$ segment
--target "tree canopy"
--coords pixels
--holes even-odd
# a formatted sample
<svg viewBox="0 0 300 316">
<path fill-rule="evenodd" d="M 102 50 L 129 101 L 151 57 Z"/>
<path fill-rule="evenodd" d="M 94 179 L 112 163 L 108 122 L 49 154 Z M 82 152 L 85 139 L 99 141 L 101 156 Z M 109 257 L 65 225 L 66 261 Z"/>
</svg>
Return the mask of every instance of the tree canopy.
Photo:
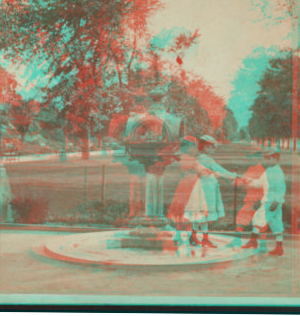
<svg viewBox="0 0 300 316">
<path fill-rule="evenodd" d="M 45 105 L 53 105 L 57 107 L 64 108 L 68 111 L 79 107 L 79 103 L 85 108 L 84 112 L 99 110 L 92 99 L 99 88 L 103 86 L 108 79 L 106 75 L 108 62 L 119 64 L 129 58 L 126 54 L 137 38 L 147 31 L 147 17 L 161 6 L 159 0 L 101 0 L 89 1 L 85 0 L 55 1 L 30 0 L 25 2 L 20 0 L 3 0 L 0 12 L 0 25 L 1 29 L 0 48 L 4 53 L 4 57 L 15 63 L 29 64 L 33 61 L 41 65 L 45 65 L 44 70 L 48 81 L 43 88 Z"/>
<path fill-rule="evenodd" d="M 186 122 L 187 132 L 200 135 L 221 127 L 227 112 L 225 99 L 215 94 L 211 86 L 191 73 L 187 73 L 183 68 L 185 54 L 190 48 L 194 49 L 199 42 L 200 35 L 197 30 L 192 32 L 181 28 L 163 32 L 162 37 L 158 36 L 151 38 L 147 29 L 148 17 L 162 7 L 161 0 L 64 0 L 60 1 L 26 0 L 3 0 L 0 10 L 0 25 L 1 29 L 0 50 L 4 57 L 17 66 L 23 64 L 31 69 L 34 84 L 39 90 L 40 96 L 39 103 L 33 100 L 19 100 L 20 105 L 15 112 L 17 121 L 23 120 L 26 124 L 17 127 L 20 133 L 24 136 L 34 118 L 43 130 L 60 129 L 60 134 L 68 132 L 85 140 L 89 137 L 107 131 L 113 114 L 120 113 L 127 115 L 136 101 L 136 95 L 149 92 L 158 85 L 166 91 L 166 109 L 181 115 Z M 44 82 L 38 82 L 36 73 L 43 73 Z M 33 109 L 30 114 L 25 112 L 29 109 Z M 143 105 L 148 106 L 149 100 Z"/>
<path fill-rule="evenodd" d="M 251 108 L 252 112 L 252 116 L 249 122 L 249 130 L 252 137 L 291 137 L 292 127 L 292 53 L 287 51 L 280 56 L 275 57 L 270 60 L 269 65 L 264 73 L 262 78 L 259 83 L 260 88 L 255 99 L 254 103 Z"/>
</svg>

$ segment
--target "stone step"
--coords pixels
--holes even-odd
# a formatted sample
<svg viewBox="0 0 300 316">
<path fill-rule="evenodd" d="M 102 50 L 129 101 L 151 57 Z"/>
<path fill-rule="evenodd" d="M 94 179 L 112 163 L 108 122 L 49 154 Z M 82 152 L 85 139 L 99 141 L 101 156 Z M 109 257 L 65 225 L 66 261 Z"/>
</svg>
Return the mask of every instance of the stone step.
<svg viewBox="0 0 300 316">
<path fill-rule="evenodd" d="M 161 250 L 159 251 L 166 250 L 174 250 L 176 251 L 178 247 L 177 247 L 172 239 L 168 239 L 150 238 L 123 238 L 125 239 L 121 239 L 121 248 L 137 248 L 151 250 Z"/>
<path fill-rule="evenodd" d="M 150 250 L 156 250 L 160 251 L 165 250 L 172 250 L 176 251 L 178 248 L 173 239 L 173 236 L 165 236 L 151 237 L 144 235 L 138 236 L 140 235 L 132 236 L 128 235 L 127 237 L 113 239 L 109 239 L 106 241 L 107 249 L 130 248 L 136 248 Z"/>
</svg>

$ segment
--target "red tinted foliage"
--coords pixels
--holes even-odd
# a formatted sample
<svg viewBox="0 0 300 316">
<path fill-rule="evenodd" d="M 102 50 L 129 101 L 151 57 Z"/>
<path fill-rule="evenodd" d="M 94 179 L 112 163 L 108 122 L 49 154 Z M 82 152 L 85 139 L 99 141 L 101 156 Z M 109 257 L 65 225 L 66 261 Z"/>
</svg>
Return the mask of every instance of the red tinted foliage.
<svg viewBox="0 0 300 316">
<path fill-rule="evenodd" d="M 13 106 L 20 106 L 21 104 L 21 96 L 16 92 L 17 86 L 18 84 L 13 75 L 8 72 L 4 69 L 0 67 L 0 102 L 3 103 L 8 103 L 12 105 Z"/>
<path fill-rule="evenodd" d="M 41 196 L 35 196 L 31 193 L 27 191 L 26 195 L 20 196 L 15 197 L 11 202 L 12 209 L 14 213 L 14 217 L 16 222 L 21 223 L 32 224 L 36 224 L 45 222 L 48 214 L 49 208 L 49 202 L 45 200 L 45 198 Z"/>
<path fill-rule="evenodd" d="M 214 93 L 211 87 L 206 83 L 199 79 L 197 79 L 192 81 L 188 87 L 188 92 L 199 100 L 201 106 L 207 111 L 208 115 L 212 122 L 212 130 L 222 126 L 224 118 L 226 117 L 226 109 L 225 111 L 226 104 L 225 100 L 221 97 Z"/>
</svg>

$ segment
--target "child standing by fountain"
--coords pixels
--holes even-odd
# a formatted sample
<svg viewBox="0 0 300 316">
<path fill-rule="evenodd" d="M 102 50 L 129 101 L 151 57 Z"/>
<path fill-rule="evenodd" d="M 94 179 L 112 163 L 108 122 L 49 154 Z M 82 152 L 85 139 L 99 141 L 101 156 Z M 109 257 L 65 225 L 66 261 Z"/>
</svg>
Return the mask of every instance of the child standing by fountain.
<svg viewBox="0 0 300 316">
<path fill-rule="evenodd" d="M 263 154 L 260 150 L 246 156 L 251 162 L 256 164 L 250 166 L 242 178 L 237 181 L 237 185 L 246 187 L 247 193 L 244 199 L 244 204 L 242 208 L 238 211 L 236 218 L 236 228 L 235 237 L 230 244 L 227 245 L 227 247 L 242 247 L 242 242 L 241 235 L 245 227 L 252 224 L 252 220 L 255 213 L 261 204 L 261 200 L 263 196 L 263 192 L 262 188 L 255 188 L 248 184 L 248 178 L 253 179 L 259 179 L 265 171 L 265 169 L 262 164 Z M 261 240 L 261 249 L 262 253 L 266 249 L 265 240 Z"/>
<path fill-rule="evenodd" d="M 201 137 L 198 143 L 199 154 L 197 158 L 197 162 L 208 169 L 214 172 L 209 175 L 201 175 L 201 181 L 205 199 L 208 211 L 206 216 L 202 218 L 200 222 L 194 222 L 192 236 L 196 234 L 196 232 L 200 226 L 203 233 L 202 246 L 203 248 L 205 246 L 213 248 L 218 248 L 208 238 L 208 222 L 213 222 L 225 216 L 224 208 L 221 195 L 218 181 L 216 175 L 223 177 L 230 180 L 234 180 L 237 176 L 237 174 L 228 171 L 218 164 L 211 156 L 216 150 L 217 142 L 213 137 L 206 135 Z"/>
<path fill-rule="evenodd" d="M 183 243 L 181 236 L 181 227 L 183 223 L 193 223 L 201 221 L 202 218 L 206 216 L 208 211 L 206 205 L 201 183 L 199 176 L 204 175 L 208 176 L 214 172 L 212 172 L 197 162 L 196 157 L 198 152 L 197 145 L 197 139 L 190 135 L 181 140 L 181 154 L 182 152 L 180 163 L 181 179 L 178 185 L 171 204 L 169 210 L 168 218 L 172 219 L 177 225 L 177 231 L 174 239 L 178 244 Z M 189 239 L 190 244 L 195 245 L 201 244 L 194 231 Z"/>
<path fill-rule="evenodd" d="M 257 239 L 260 233 L 264 233 L 268 225 L 271 230 L 276 236 L 276 248 L 268 254 L 275 256 L 283 256 L 283 237 L 284 227 L 282 219 L 282 206 L 285 201 L 286 187 L 285 176 L 280 166 L 280 154 L 277 150 L 267 152 L 264 154 L 266 169 L 262 176 L 258 179 L 254 180 L 248 179 L 248 184 L 257 188 L 261 187 L 263 190 L 263 195 L 260 208 L 258 209 L 253 218 L 253 227 L 251 239 L 247 243 L 247 244 L 241 247 L 244 249 L 253 248 L 257 249 L 258 245 Z"/>
</svg>

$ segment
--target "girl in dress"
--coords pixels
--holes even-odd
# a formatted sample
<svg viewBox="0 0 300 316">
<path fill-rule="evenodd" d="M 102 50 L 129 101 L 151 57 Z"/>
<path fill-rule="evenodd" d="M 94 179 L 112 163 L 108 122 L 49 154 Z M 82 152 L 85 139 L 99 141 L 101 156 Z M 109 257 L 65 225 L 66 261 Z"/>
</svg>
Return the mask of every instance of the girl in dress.
<svg viewBox="0 0 300 316">
<path fill-rule="evenodd" d="M 181 154 L 182 152 L 180 163 L 181 179 L 178 185 L 169 209 L 168 218 L 172 219 L 177 225 L 177 231 L 174 240 L 178 245 L 184 243 L 181 237 L 181 227 L 183 223 L 191 223 L 194 225 L 203 219 L 208 213 L 201 183 L 200 176 L 204 175 L 208 176 L 214 173 L 214 172 L 207 169 L 197 162 L 196 157 L 198 152 L 197 145 L 197 139 L 192 136 L 186 136 L 181 143 Z M 197 245 L 201 244 L 196 235 L 196 230 L 194 230 L 189 238 L 189 243 L 192 245 Z"/>
<path fill-rule="evenodd" d="M 196 222 L 193 228 L 193 233 L 200 226 L 203 233 L 202 246 L 203 248 L 205 246 L 213 248 L 218 248 L 208 238 L 208 222 L 213 222 L 225 216 L 224 208 L 220 191 L 219 184 L 217 179 L 219 176 L 230 180 L 234 180 L 237 176 L 237 174 L 228 171 L 218 164 L 211 156 L 215 151 L 217 146 L 217 142 L 212 136 L 205 135 L 199 139 L 198 146 L 199 154 L 197 158 L 197 162 L 208 169 L 214 172 L 209 175 L 202 175 L 200 176 L 202 187 L 200 190 L 200 194 L 204 193 L 204 198 L 206 202 L 207 211 L 206 216 L 202 217 L 200 221 Z"/>
</svg>

